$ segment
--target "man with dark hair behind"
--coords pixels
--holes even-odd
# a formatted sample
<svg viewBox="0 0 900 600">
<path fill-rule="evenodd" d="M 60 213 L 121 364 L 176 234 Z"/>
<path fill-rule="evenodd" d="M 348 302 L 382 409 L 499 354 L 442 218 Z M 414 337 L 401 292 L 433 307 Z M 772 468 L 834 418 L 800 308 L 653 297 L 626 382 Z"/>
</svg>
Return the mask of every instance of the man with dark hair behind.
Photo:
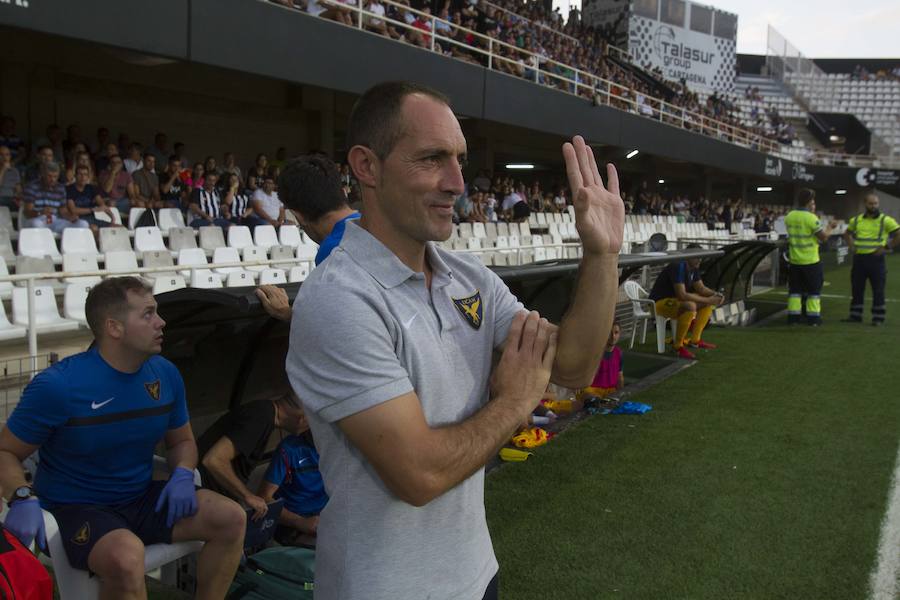
<svg viewBox="0 0 900 600">
<path fill-rule="evenodd" d="M 453 202 L 463 191 L 467 142 L 445 96 L 426 86 L 404 82 L 386 82 L 369 89 L 354 105 L 348 129 L 348 161 L 360 186 L 364 208 L 360 222 L 348 222 L 341 244 L 305 281 L 294 304 L 287 368 L 292 386 L 303 403 L 321 458 L 320 466 L 329 500 L 319 520 L 316 560 L 316 600 L 411 600 L 425 597 L 476 600 L 497 598 L 497 566 L 484 513 L 484 467 L 539 403 L 549 381 L 576 389 L 590 384 L 607 338 L 596 333 L 610 329 L 617 292 L 617 259 L 624 232 L 624 210 L 615 167 L 607 164 L 605 187 L 592 152 L 580 135 L 562 147 L 584 252 L 574 297 L 558 329 L 535 312 L 527 313 L 503 282 L 473 256 L 447 252 L 433 242 L 448 240 L 453 226 Z M 502 353 L 492 369 L 493 353 Z"/>
<path fill-rule="evenodd" d="M 202 540 L 206 542 L 199 556 L 197 598 L 224 598 L 241 556 L 246 519 L 240 505 L 209 490 L 195 490 L 193 471 L 197 464 L 197 448 L 189 421 L 183 381 L 176 367 L 160 355 L 165 322 L 158 316 L 156 301 L 145 281 L 132 277 L 110 278 L 91 288 L 84 311 L 96 342 L 86 351 L 67 358 L 38 374 L 24 391 L 20 401 L 0 434 L 0 486 L 10 507 L 4 526 L 27 545 L 36 540 L 39 547 L 46 548 L 42 508 L 50 511 L 56 519 L 69 562 L 75 569 L 88 570 L 100 578 L 100 598 L 130 599 L 145 598 L 144 549 L 147 544 Z M 152 480 L 154 447 L 164 440 L 171 472 L 168 482 Z M 40 461 L 32 487 L 25 479 L 21 461 L 40 449 Z"/>
<path fill-rule="evenodd" d="M 350 208 L 342 188 L 340 172 L 335 164 L 328 158 L 320 155 L 312 155 L 298 157 L 288 161 L 282 171 L 278 181 L 279 194 L 286 208 L 292 210 L 306 233 L 319 247 L 314 264 L 319 265 L 341 241 L 347 222 L 359 218 L 360 214 Z"/>
</svg>

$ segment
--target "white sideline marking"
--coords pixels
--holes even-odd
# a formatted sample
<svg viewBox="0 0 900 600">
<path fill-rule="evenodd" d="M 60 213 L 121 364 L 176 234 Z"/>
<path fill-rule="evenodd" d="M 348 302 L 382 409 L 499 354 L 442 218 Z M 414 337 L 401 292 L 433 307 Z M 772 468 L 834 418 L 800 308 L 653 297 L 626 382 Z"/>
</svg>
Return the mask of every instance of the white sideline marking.
<svg viewBox="0 0 900 600">
<path fill-rule="evenodd" d="M 876 567 L 870 575 L 871 600 L 896 600 L 898 592 L 898 578 L 900 578 L 900 446 L 898 452 L 893 473 L 888 505 L 881 528 Z"/>
</svg>

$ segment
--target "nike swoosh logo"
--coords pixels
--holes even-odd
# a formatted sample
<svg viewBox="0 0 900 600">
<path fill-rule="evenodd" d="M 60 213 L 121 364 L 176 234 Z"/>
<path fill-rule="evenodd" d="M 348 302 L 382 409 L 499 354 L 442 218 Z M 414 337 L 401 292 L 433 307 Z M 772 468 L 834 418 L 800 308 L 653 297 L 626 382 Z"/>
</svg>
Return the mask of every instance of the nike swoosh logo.
<svg viewBox="0 0 900 600">
<path fill-rule="evenodd" d="M 405 322 L 401 323 L 404 329 L 408 329 L 413 322 L 417 317 L 419 313 L 415 313 L 410 319 Z"/>
<path fill-rule="evenodd" d="M 308 460 L 310 460 L 307 458 L 305 458 L 298 461 L 297 465 L 298 467 Z"/>
<path fill-rule="evenodd" d="M 114 397 L 112 397 L 100 403 L 94 402 L 92 402 L 91 407 L 94 410 L 100 408 L 105 405 L 114 400 Z"/>
</svg>

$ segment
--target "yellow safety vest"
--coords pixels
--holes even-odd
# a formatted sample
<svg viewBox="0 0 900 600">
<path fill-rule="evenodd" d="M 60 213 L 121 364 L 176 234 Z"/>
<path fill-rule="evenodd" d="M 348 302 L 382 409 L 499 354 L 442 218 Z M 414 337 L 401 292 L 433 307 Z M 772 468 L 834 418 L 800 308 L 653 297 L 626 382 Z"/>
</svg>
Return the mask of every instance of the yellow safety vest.
<svg viewBox="0 0 900 600">
<path fill-rule="evenodd" d="M 791 264 L 800 266 L 814 264 L 819 262 L 819 241 L 815 235 L 822 230 L 821 222 L 814 213 L 804 209 L 796 209 L 789 212 L 785 217 L 784 222 L 787 229 L 789 241 L 789 258 Z"/>
<path fill-rule="evenodd" d="M 868 217 L 863 213 L 852 218 L 848 225 L 847 230 L 854 239 L 855 253 L 861 255 L 874 253 L 879 247 L 886 246 L 890 234 L 900 229 L 896 220 L 884 214 L 874 218 Z"/>
</svg>

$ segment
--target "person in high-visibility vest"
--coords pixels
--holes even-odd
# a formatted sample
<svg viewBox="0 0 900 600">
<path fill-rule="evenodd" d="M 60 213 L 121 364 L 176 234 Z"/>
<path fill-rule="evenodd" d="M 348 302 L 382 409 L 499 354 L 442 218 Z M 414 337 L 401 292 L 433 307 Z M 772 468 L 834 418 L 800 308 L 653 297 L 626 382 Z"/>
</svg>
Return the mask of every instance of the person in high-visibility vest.
<svg viewBox="0 0 900 600">
<path fill-rule="evenodd" d="M 880 212 L 878 195 L 870 192 L 865 199 L 865 212 L 850 219 L 844 238 L 853 257 L 851 273 L 852 298 L 850 308 L 850 316 L 844 322 L 862 322 L 866 284 L 867 280 L 871 282 L 873 294 L 872 311 L 872 326 L 879 326 L 884 323 L 886 312 L 885 298 L 886 270 L 885 251 L 900 245 L 900 235 L 896 235 L 900 227 L 896 220 Z"/>
<path fill-rule="evenodd" d="M 835 227 L 832 222 L 824 230 L 816 214 L 815 191 L 804 187 L 798 194 L 798 201 L 801 208 L 790 211 L 785 217 L 784 222 L 788 233 L 790 266 L 789 271 L 788 322 L 792 324 L 801 323 L 803 316 L 803 297 L 806 297 L 805 306 L 806 320 L 809 325 L 816 326 L 821 325 L 821 309 L 820 294 L 825 279 L 819 255 L 819 241 L 825 242 Z"/>
</svg>

